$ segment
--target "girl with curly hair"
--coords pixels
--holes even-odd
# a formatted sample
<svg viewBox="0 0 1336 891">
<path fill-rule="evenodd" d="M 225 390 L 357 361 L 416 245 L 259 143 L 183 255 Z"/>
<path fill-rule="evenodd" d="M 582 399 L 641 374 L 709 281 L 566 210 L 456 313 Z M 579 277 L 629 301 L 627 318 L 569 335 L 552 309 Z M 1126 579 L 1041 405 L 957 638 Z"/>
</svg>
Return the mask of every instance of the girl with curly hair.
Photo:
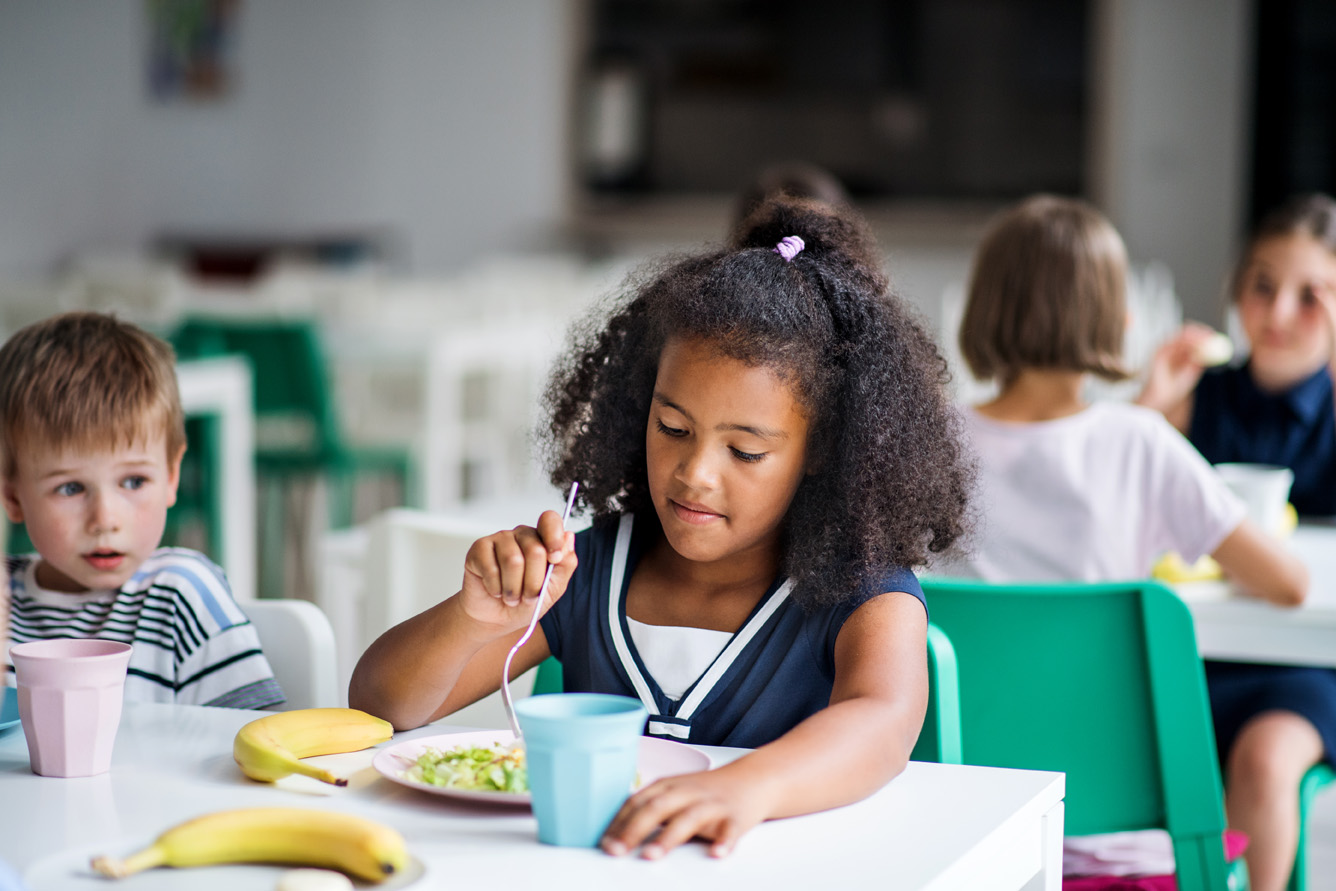
<svg viewBox="0 0 1336 891">
<path fill-rule="evenodd" d="M 913 568 L 953 544 L 963 531 L 972 470 L 963 456 L 946 390 L 946 364 L 926 331 L 889 289 L 862 221 L 816 204 L 781 198 L 760 206 L 723 249 L 666 263 L 631 290 L 609 317 L 579 339 L 549 388 L 552 480 L 563 486 L 575 479 L 594 525 L 575 537 L 550 510 L 536 524 L 482 538 L 468 552 L 461 592 L 383 635 L 363 656 L 350 687 L 350 702 L 406 728 L 435 720 L 496 690 L 508 650 L 526 629 L 546 567 L 554 566 L 540 627 L 515 656 L 514 675 L 554 654 L 563 664 L 565 690 L 637 696 L 649 710 L 648 734 L 696 743 L 756 749 L 719 769 L 656 781 L 629 798 L 602 838 L 606 852 L 657 857 L 694 836 L 711 840 L 711 853 L 722 857 L 756 822 L 843 805 L 867 796 L 902 771 L 921 728 L 926 706 L 926 613 Z"/>
</svg>

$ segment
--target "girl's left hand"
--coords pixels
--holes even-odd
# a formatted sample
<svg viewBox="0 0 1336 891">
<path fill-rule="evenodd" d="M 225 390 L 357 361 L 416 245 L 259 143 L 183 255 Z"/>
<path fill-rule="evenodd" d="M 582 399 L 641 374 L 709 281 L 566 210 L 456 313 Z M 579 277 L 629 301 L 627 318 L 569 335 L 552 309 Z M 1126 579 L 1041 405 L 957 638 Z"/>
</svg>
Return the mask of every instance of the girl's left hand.
<svg viewBox="0 0 1336 891">
<path fill-rule="evenodd" d="M 710 840 L 710 856 L 723 857 L 730 853 L 741 836 L 766 818 L 770 804 L 757 778 L 729 772 L 726 768 L 671 777 L 657 781 L 628 798 L 605 832 L 600 846 L 610 855 L 621 856 L 642 845 L 641 857 L 657 860 L 676 847 L 696 837 Z"/>
</svg>

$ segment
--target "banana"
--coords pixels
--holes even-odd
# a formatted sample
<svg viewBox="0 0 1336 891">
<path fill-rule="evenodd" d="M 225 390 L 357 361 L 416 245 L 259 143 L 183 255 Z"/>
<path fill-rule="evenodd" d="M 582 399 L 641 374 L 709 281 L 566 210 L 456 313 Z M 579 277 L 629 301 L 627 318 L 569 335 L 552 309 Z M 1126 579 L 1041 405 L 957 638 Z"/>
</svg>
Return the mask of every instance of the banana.
<svg viewBox="0 0 1336 891">
<path fill-rule="evenodd" d="M 244 774 L 254 780 L 272 782 L 296 772 L 338 786 L 347 786 L 347 780 L 298 760 L 306 757 L 363 750 L 391 738 L 394 729 L 390 723 L 358 710 L 342 708 L 314 708 L 275 713 L 248 723 L 239 730 L 234 741 L 234 758 Z"/>
<path fill-rule="evenodd" d="M 408 867 L 409 857 L 403 837 L 393 828 L 352 814 L 300 808 L 268 807 L 221 811 L 192 819 L 165 831 L 149 846 L 121 860 L 106 856 L 92 858 L 92 869 L 109 878 L 123 878 L 157 866 L 184 867 L 230 863 L 257 863 L 290 864 L 331 868 L 370 882 L 380 882 Z"/>
</svg>

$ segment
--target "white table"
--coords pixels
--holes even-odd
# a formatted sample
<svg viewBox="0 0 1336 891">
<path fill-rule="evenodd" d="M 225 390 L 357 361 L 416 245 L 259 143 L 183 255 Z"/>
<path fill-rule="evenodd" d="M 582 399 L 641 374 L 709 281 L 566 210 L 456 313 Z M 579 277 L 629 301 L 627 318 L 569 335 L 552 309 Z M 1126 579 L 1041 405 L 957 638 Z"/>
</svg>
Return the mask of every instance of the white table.
<svg viewBox="0 0 1336 891">
<path fill-rule="evenodd" d="M 185 818 L 229 807 L 279 805 L 349 810 L 397 827 L 426 873 L 414 888 L 532 888 L 579 891 L 649 889 L 877 887 L 886 891 L 902 889 L 1060 889 L 1063 774 L 912 762 L 904 773 L 866 801 L 828 812 L 763 824 L 749 833 L 729 859 L 713 861 L 699 844 L 688 845 L 658 862 L 609 857 L 594 849 L 554 848 L 537 844 L 535 823 L 528 810 L 462 804 L 402 787 L 380 777 L 369 767 L 372 751 L 312 759 L 352 778 L 342 790 L 297 776 L 270 786 L 242 778 L 230 755 L 234 731 L 260 713 L 199 707 L 126 703 L 110 773 L 82 780 L 43 778 L 30 773 L 25 739 L 19 728 L 0 734 L 0 856 L 17 869 L 33 891 L 176 889 L 271 889 L 282 868 L 263 866 L 206 867 L 189 871 L 153 870 L 112 885 L 87 868 L 90 855 L 125 855 Z M 456 730 L 437 726 L 395 735 L 395 740 Z M 705 749 L 717 761 L 735 757 L 739 750 Z"/>
<path fill-rule="evenodd" d="M 177 376 L 183 410 L 186 416 L 208 414 L 218 418 L 221 442 L 212 472 L 216 474 L 221 498 L 221 539 L 223 551 L 219 560 L 230 582 L 234 597 L 241 602 L 256 598 L 255 483 L 254 458 L 254 422 L 251 367 L 246 360 L 237 355 L 178 362 Z"/>
<path fill-rule="evenodd" d="M 1174 589 L 1192 610 L 1199 650 L 1205 658 L 1263 663 L 1336 666 L 1336 525 L 1303 523 L 1287 542 L 1310 571 L 1310 591 L 1305 603 L 1297 608 L 1277 607 L 1241 593 L 1224 581 L 1175 584 Z"/>
</svg>

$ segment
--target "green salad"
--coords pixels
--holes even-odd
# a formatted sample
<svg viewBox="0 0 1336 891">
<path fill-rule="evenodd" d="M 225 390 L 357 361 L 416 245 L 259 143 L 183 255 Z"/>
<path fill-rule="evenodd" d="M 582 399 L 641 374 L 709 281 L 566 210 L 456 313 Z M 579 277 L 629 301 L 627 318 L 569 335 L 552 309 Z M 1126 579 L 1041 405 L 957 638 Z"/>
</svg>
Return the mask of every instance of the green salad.
<svg viewBox="0 0 1336 891">
<path fill-rule="evenodd" d="M 446 750 L 428 748 L 419 755 L 414 766 L 405 771 L 410 779 L 441 787 L 472 791 L 523 793 L 529 791 L 524 753 L 523 749 L 513 749 L 509 744 L 495 743 L 489 746 L 461 746 Z"/>
</svg>

